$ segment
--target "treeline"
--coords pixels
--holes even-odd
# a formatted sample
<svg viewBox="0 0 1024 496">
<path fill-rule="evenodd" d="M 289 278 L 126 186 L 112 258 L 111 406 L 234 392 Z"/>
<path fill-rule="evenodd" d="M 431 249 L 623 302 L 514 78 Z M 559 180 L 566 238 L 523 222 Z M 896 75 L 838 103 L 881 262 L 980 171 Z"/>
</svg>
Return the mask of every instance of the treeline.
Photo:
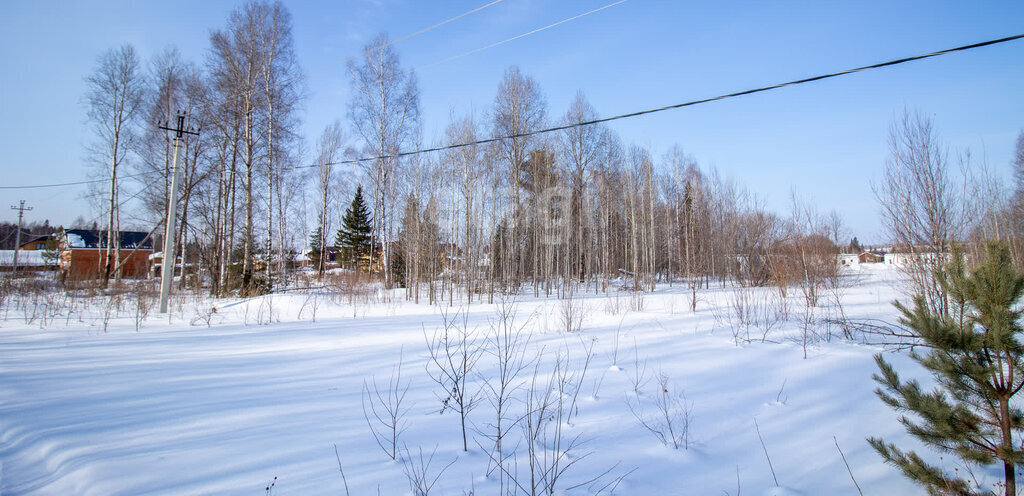
<svg viewBox="0 0 1024 496">
<path fill-rule="evenodd" d="M 56 227 L 50 225 L 48 219 L 41 222 L 27 222 L 21 226 L 21 239 L 22 243 L 34 236 L 50 235 L 55 231 Z M 18 227 L 17 223 L 2 221 L 0 224 L 0 250 L 14 250 L 16 244 Z"/>
<path fill-rule="evenodd" d="M 403 67 L 387 36 L 377 36 L 349 66 L 349 98 L 344 118 L 328 125 L 307 153 L 298 131 L 304 94 L 302 72 L 294 53 L 289 12 L 279 3 L 250 2 L 232 12 L 224 26 L 211 32 L 210 48 L 201 64 L 185 60 L 172 48 L 143 64 L 130 45 L 104 53 L 90 78 L 89 107 L 96 138 L 92 151 L 107 185 L 96 194 L 112 233 L 125 221 L 150 226 L 158 238 L 169 195 L 173 146 L 165 133 L 154 125 L 183 109 L 202 134 L 186 139 L 177 159 L 182 174 L 176 235 L 186 261 L 181 284 L 194 283 L 217 294 L 265 292 L 288 283 L 290 262 L 312 241 L 315 267 L 324 268 L 332 241 L 350 239 L 340 223 L 358 185 L 362 185 L 369 217 L 367 263 L 356 264 L 389 287 L 405 286 L 411 299 L 469 300 L 528 286 L 535 295 L 606 290 L 612 283 L 646 291 L 660 281 L 690 285 L 693 290 L 727 280 L 749 285 L 804 283 L 835 268 L 835 254 L 850 240 L 836 212 L 820 213 L 794 196 L 789 213 L 772 213 L 745 187 L 701 166 L 677 146 L 657 158 L 648 149 L 622 142 L 614 131 L 601 125 L 579 125 L 599 117 L 581 91 L 564 111 L 551 112 L 538 82 L 515 67 L 507 68 L 488 110 L 451 117 L 439 153 L 403 154 L 423 147 L 420 93 L 414 75 Z M 533 134 L 552 126 L 565 126 L 559 131 Z M 357 165 L 338 163 L 359 157 Z M 476 143 L 493 135 L 502 139 Z"/>
</svg>

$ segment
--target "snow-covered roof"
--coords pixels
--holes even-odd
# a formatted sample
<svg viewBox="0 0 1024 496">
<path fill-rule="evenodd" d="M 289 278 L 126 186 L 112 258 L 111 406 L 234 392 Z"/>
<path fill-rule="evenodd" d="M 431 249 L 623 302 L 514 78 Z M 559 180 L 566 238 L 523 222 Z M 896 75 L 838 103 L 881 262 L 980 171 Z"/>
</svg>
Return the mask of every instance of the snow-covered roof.
<svg viewBox="0 0 1024 496">
<path fill-rule="evenodd" d="M 82 248 L 87 247 L 86 243 L 83 237 L 76 233 L 70 232 L 66 232 L 67 246 L 75 248 Z"/>
<path fill-rule="evenodd" d="M 106 231 L 98 230 L 72 229 L 65 231 L 66 242 L 66 246 L 73 248 L 105 248 L 107 244 L 107 235 Z M 149 250 L 153 249 L 153 242 L 151 237 L 147 233 L 139 231 L 119 231 L 118 236 L 121 249 L 136 249 Z"/>
</svg>

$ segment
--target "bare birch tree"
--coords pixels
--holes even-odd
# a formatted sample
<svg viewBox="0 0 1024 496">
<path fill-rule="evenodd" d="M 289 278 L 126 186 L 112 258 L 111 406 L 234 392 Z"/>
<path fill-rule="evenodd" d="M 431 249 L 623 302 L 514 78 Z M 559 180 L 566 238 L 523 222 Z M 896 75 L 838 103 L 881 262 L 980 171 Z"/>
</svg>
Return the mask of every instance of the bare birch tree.
<svg viewBox="0 0 1024 496">
<path fill-rule="evenodd" d="M 587 125 L 568 128 L 561 133 L 561 144 L 571 189 L 571 203 L 569 224 L 573 238 L 568 256 L 566 278 L 582 282 L 586 276 L 587 268 L 592 263 L 585 249 L 585 216 L 588 212 L 584 207 L 584 199 L 591 169 L 600 156 L 603 129 L 595 125 Z M 563 124 L 578 124 L 596 119 L 597 113 L 586 99 L 583 93 L 579 90 L 563 118 Z"/>
<path fill-rule="evenodd" d="M 507 173 L 505 180 L 510 191 L 509 234 L 504 236 L 502 278 L 505 285 L 515 285 L 520 283 L 526 254 L 520 238 L 521 227 L 517 221 L 522 216 L 523 201 L 521 194 L 522 177 L 530 151 L 537 139 L 523 134 L 541 127 L 545 121 L 547 108 L 538 84 L 530 77 L 522 74 L 518 67 L 512 66 L 506 70 L 503 79 L 499 85 L 492 112 L 494 135 L 509 137 L 499 142 L 500 152 L 504 160 Z"/>
<path fill-rule="evenodd" d="M 259 51 L 258 36 L 265 10 L 258 4 L 250 3 L 230 13 L 226 29 L 214 31 L 211 36 L 211 72 L 220 94 L 234 104 L 230 117 L 238 120 L 238 136 L 236 144 L 238 159 L 244 169 L 242 180 L 244 211 L 242 238 L 243 253 L 241 289 L 244 294 L 255 291 L 253 275 L 255 250 L 254 199 L 253 193 L 257 169 L 266 150 L 265 140 L 260 128 L 264 109 L 259 78 L 261 73 L 260 65 L 263 61 Z"/>
<path fill-rule="evenodd" d="M 881 182 L 871 185 L 881 207 L 883 224 L 894 245 L 894 249 L 906 250 L 910 260 L 904 268 L 910 279 L 914 292 L 925 295 L 929 308 L 935 313 L 947 313 L 946 292 L 933 275 L 940 269 L 949 253 L 951 242 L 962 240 L 968 220 L 964 210 L 966 205 L 957 180 L 950 169 L 947 149 L 940 144 L 931 119 L 918 112 L 905 111 L 891 126 L 889 133 L 890 156 L 885 165 Z"/>
<path fill-rule="evenodd" d="M 365 151 L 375 157 L 369 165 L 373 186 L 373 226 L 374 246 L 379 244 L 386 286 L 390 287 L 392 283 L 391 263 L 392 211 L 396 202 L 395 176 L 399 173 L 400 161 L 395 155 L 407 145 L 415 144 L 419 118 L 419 91 L 414 74 L 405 72 L 400 65 L 398 56 L 386 36 L 381 34 L 366 46 L 359 62 L 351 61 L 348 66 L 354 88 L 354 97 L 349 104 L 349 116 L 356 131 L 363 142 Z"/>
<path fill-rule="evenodd" d="M 332 167 L 339 157 L 343 144 L 342 129 L 339 121 L 334 121 L 331 125 L 327 126 L 322 133 L 318 146 L 318 159 L 317 190 L 320 202 L 318 216 L 318 222 L 320 237 L 320 246 L 315 251 L 319 256 L 317 262 L 317 271 L 320 278 L 324 274 L 328 260 L 327 239 L 328 233 L 332 232 L 329 224 L 332 194 L 336 186 Z"/>
<path fill-rule="evenodd" d="M 106 252 L 103 264 L 103 286 L 108 283 L 114 269 L 120 261 L 118 194 L 119 190 L 118 170 L 129 157 L 135 140 L 138 135 L 137 122 L 144 112 L 145 81 L 138 57 L 133 46 L 124 45 L 104 52 L 99 58 L 95 70 L 86 78 L 87 88 L 86 102 L 88 106 L 87 115 L 96 138 L 90 148 L 97 163 L 104 164 L 109 173 L 109 187 L 106 199 L 108 203 Z"/>
</svg>

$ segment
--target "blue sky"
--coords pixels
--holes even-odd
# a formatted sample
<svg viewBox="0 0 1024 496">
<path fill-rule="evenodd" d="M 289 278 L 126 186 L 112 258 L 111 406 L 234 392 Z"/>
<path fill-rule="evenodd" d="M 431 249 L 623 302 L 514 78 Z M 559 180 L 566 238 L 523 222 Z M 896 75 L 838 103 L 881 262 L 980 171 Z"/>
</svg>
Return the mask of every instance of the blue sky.
<svg viewBox="0 0 1024 496">
<path fill-rule="evenodd" d="M 475 112 L 480 119 L 489 108 L 504 70 L 514 64 L 537 80 L 546 96 L 551 118 L 561 116 L 576 91 L 581 89 L 602 116 L 661 106 L 849 68 L 1024 32 L 1024 2 L 699 2 L 630 0 L 605 10 L 495 48 L 418 71 L 426 140 L 439 140 L 451 114 Z M 786 211 L 791 190 L 823 211 L 837 209 L 861 241 L 883 241 L 870 182 L 879 175 L 887 155 L 886 131 L 894 116 L 909 108 L 931 115 L 942 140 L 954 154 L 967 148 L 1006 181 L 1015 138 L 1024 125 L 1024 40 L 901 66 L 613 123 L 625 142 L 648 146 L 657 159 L 676 142 L 701 163 L 743 184 L 773 210 Z M 211 29 L 222 27 L 237 2 L 105 0 L 107 1 L 0 2 L 0 163 L 2 184 L 17 185 L 81 180 L 86 177 L 84 145 L 90 140 L 85 120 L 83 79 L 103 50 L 131 42 L 145 58 L 175 44 L 187 59 L 203 61 Z M 375 1 L 284 2 L 292 13 L 296 50 L 307 77 L 309 97 L 303 111 L 303 134 L 311 143 L 327 123 L 344 116 L 351 89 L 343 61 L 382 30 L 395 39 L 488 2 L 484 0 L 450 1 L 379 0 Z M 607 5 L 613 0 L 560 1 L 504 0 L 496 5 L 395 46 L 405 67 L 420 67 Z M 26 218 L 66 224 L 79 215 L 91 216 L 79 186 L 40 190 L 0 190 L 3 219 L 14 220 L 16 213 L 5 207 L 23 199 L 36 208 Z"/>
</svg>

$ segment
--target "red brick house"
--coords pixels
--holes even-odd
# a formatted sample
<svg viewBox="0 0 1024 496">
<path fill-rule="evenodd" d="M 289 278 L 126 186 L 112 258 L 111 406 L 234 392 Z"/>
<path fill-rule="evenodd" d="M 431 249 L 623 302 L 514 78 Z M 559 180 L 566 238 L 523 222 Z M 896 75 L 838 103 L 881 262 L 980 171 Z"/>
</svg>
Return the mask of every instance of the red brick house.
<svg viewBox="0 0 1024 496">
<path fill-rule="evenodd" d="M 107 231 L 73 229 L 62 232 L 59 240 L 60 262 L 60 280 L 86 280 L 102 278 L 104 271 L 104 262 L 107 246 Z M 147 232 L 122 231 L 117 233 L 120 249 L 121 274 L 123 278 L 147 278 L 149 273 L 149 257 L 153 251 L 153 243 Z"/>
</svg>

